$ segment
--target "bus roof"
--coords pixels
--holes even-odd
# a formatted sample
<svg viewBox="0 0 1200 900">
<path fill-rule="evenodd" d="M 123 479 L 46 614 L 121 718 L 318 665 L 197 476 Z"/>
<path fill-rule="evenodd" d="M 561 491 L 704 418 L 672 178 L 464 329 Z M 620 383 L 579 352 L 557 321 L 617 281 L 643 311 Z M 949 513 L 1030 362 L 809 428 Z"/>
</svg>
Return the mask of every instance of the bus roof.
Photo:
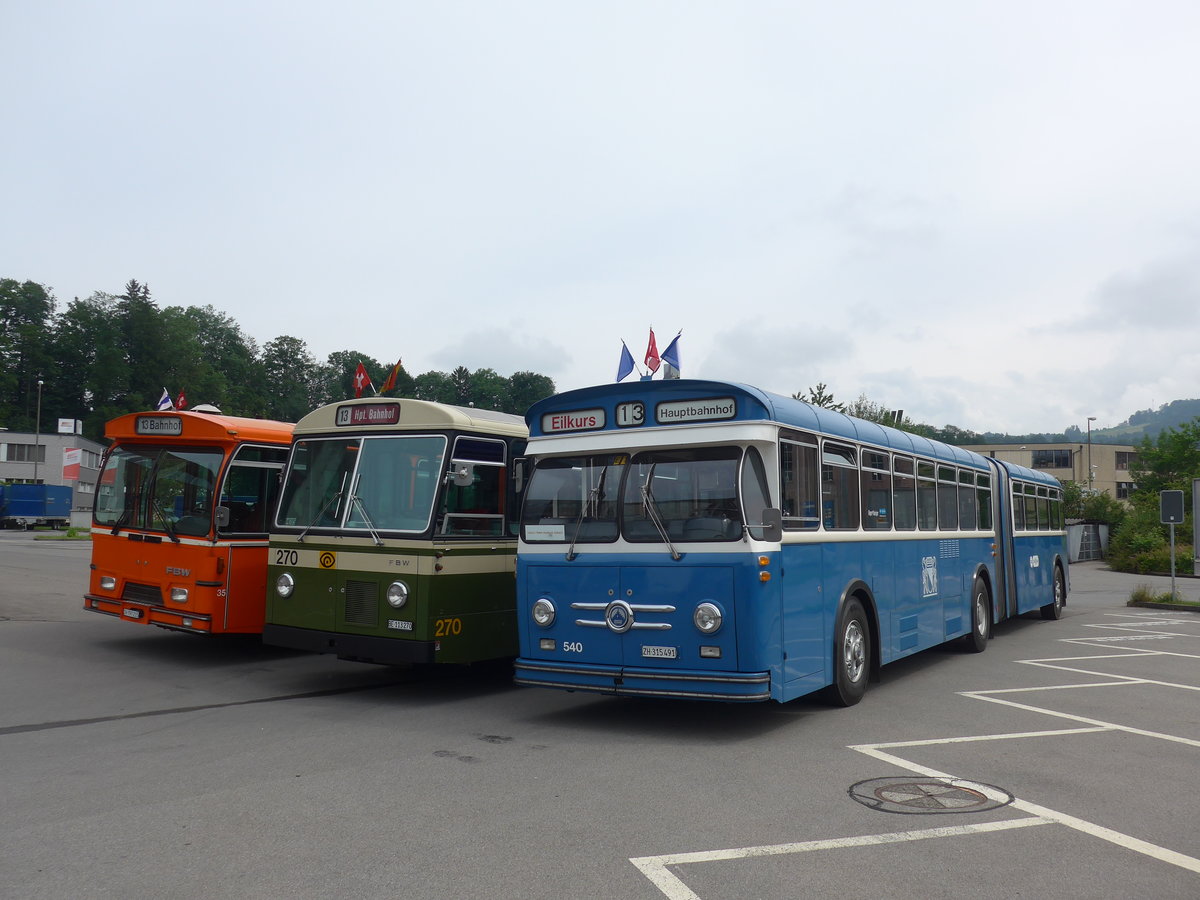
<svg viewBox="0 0 1200 900">
<path fill-rule="evenodd" d="M 670 427 L 675 424 L 766 421 L 901 452 L 919 455 L 980 469 L 988 468 L 985 459 L 978 453 L 800 401 L 743 384 L 714 380 L 682 379 L 608 384 L 568 391 L 535 403 L 526 414 L 531 437 L 627 430 L 617 424 L 617 404 L 636 400 L 644 403 L 646 422 L 640 429 Z M 577 421 L 578 417 L 603 409 L 602 424 Z"/>
<path fill-rule="evenodd" d="M 128 414 L 111 419 L 105 426 L 105 436 L 114 441 L 152 440 L 158 438 L 220 442 L 251 441 L 286 445 L 291 442 L 293 424 L 271 420 L 229 416 L 204 412 L 178 411 L 148 411 Z"/>
<path fill-rule="evenodd" d="M 525 438 L 528 432 L 522 417 L 496 411 L 450 405 L 408 398 L 373 397 L 351 399 L 325 405 L 303 416 L 295 427 L 295 434 L 334 433 L 342 430 L 386 432 L 438 428 Z"/>
</svg>

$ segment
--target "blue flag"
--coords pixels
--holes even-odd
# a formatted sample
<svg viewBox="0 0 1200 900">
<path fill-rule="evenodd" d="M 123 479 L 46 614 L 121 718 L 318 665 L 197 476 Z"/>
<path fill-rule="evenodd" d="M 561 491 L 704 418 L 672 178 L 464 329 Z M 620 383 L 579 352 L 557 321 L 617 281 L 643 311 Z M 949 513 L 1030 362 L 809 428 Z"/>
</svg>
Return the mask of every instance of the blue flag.
<svg viewBox="0 0 1200 900">
<path fill-rule="evenodd" d="M 157 407 L 158 411 L 174 410 L 175 408 L 169 393 L 164 386 L 163 392 L 158 402 Z"/>
<path fill-rule="evenodd" d="M 634 360 L 623 340 L 622 343 L 622 348 L 616 381 L 620 382 L 634 370 Z"/>
<path fill-rule="evenodd" d="M 680 331 L 660 355 L 661 360 L 671 366 L 674 371 L 673 376 L 678 377 L 681 368 L 678 342 L 682 332 Z"/>
</svg>

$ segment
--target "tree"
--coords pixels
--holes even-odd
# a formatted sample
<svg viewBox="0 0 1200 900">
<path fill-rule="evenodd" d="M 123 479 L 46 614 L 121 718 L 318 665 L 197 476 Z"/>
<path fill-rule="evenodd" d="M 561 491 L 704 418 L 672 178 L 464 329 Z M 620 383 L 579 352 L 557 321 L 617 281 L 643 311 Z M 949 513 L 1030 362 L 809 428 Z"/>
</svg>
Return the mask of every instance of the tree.
<svg viewBox="0 0 1200 900">
<path fill-rule="evenodd" d="M 509 380 L 509 401 L 502 411 L 522 416 L 537 401 L 554 395 L 556 391 L 553 380 L 543 375 L 527 371 L 513 373 Z"/>
<path fill-rule="evenodd" d="M 467 405 L 472 405 L 478 408 L 498 411 L 503 409 L 510 404 L 510 384 L 509 379 L 502 377 L 491 368 L 477 369 L 470 375 L 470 384 Z"/>
<path fill-rule="evenodd" d="M 415 380 L 414 393 L 416 398 L 428 401 L 452 404 L 456 402 L 456 390 L 450 376 L 444 372 L 430 371 L 417 376 Z"/>
<path fill-rule="evenodd" d="M 827 391 L 827 386 L 823 383 L 819 383 L 814 387 L 810 387 L 807 393 L 799 392 L 792 395 L 794 399 L 800 400 L 814 406 L 845 413 L 846 409 L 845 405 L 834 401 L 833 395 Z"/>
<path fill-rule="evenodd" d="M 55 301 L 53 295 L 42 285 L 29 281 L 20 283 L 12 279 L 1 279 L 0 284 L 0 418 L 8 428 L 33 431 L 38 395 L 38 379 L 42 380 L 44 390 L 54 367 L 54 358 L 46 337 L 52 329 Z"/>
<path fill-rule="evenodd" d="M 1130 466 L 1130 476 L 1138 487 L 1138 492 L 1147 492 L 1156 497 L 1161 490 L 1183 490 L 1186 501 L 1190 501 L 1192 479 L 1200 475 L 1200 417 L 1174 428 L 1163 429 L 1155 438 L 1145 437 L 1138 446 L 1137 454 Z"/>
<path fill-rule="evenodd" d="M 317 377 L 317 364 L 303 340 L 290 336 L 280 336 L 264 345 L 262 357 L 262 394 L 265 400 L 264 414 L 269 418 L 293 423 L 321 404 L 322 391 Z"/>
</svg>

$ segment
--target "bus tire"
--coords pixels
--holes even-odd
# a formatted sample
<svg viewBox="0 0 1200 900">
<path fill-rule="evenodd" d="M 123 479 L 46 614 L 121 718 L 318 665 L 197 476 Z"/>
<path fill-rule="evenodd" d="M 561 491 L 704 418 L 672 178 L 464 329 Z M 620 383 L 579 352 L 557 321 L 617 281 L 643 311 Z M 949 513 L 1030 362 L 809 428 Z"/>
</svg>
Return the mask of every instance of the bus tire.
<svg viewBox="0 0 1200 900">
<path fill-rule="evenodd" d="M 972 623 L 970 632 L 965 637 L 966 648 L 971 652 L 978 653 L 984 651 L 991 636 L 991 600 L 987 586 L 981 579 L 977 579 L 972 593 Z"/>
<path fill-rule="evenodd" d="M 844 604 L 839 616 L 834 648 L 834 681 L 832 687 L 832 699 L 840 706 L 847 707 L 857 704 L 865 693 L 870 673 L 871 653 L 869 624 L 862 604 L 857 598 L 851 597 Z"/>
<path fill-rule="evenodd" d="M 1057 620 L 1061 618 L 1065 601 L 1065 581 L 1061 567 L 1055 566 L 1053 581 L 1053 602 L 1040 608 L 1040 612 L 1043 619 L 1052 620 Z"/>
</svg>

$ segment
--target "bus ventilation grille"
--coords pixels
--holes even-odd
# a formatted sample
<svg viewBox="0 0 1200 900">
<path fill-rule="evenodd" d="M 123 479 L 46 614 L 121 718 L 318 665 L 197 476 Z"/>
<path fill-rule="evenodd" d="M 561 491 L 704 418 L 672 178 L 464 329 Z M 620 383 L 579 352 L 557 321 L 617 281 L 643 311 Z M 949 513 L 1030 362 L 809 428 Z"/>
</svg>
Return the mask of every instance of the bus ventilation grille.
<svg viewBox="0 0 1200 900">
<path fill-rule="evenodd" d="M 347 581 L 345 588 L 345 607 L 344 616 L 346 623 L 364 626 L 378 626 L 378 586 L 373 582 Z"/>
<path fill-rule="evenodd" d="M 156 586 L 139 584 L 127 582 L 122 593 L 122 600 L 142 604 L 158 605 L 162 603 L 162 596 L 160 588 Z"/>
</svg>

